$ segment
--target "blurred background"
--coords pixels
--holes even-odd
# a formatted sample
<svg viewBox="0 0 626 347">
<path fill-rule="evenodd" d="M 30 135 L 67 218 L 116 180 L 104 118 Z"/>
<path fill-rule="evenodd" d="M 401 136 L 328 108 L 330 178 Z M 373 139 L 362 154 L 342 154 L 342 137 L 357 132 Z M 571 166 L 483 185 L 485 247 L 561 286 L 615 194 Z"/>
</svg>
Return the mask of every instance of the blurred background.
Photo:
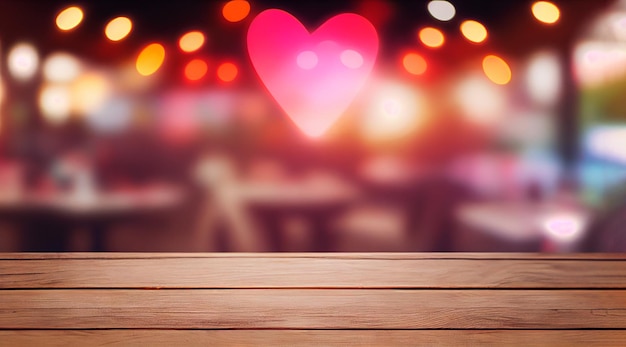
<svg viewBox="0 0 626 347">
<path fill-rule="evenodd" d="M 0 5 L 0 251 L 345 251 L 626 252 L 626 153 L 626 0 L 500 1 L 496 0 L 402 1 L 372 0 L 301 2 L 272 0 L 194 1 L 43 1 L 1 0 Z M 271 8 L 283 9 L 296 17 L 311 31 L 339 13 L 356 13 L 368 19 L 379 33 L 379 52 L 371 74 L 350 106 L 324 134 L 311 138 L 300 130 L 267 91 L 250 61 L 246 45 L 248 27 L 258 13 Z"/>
</svg>

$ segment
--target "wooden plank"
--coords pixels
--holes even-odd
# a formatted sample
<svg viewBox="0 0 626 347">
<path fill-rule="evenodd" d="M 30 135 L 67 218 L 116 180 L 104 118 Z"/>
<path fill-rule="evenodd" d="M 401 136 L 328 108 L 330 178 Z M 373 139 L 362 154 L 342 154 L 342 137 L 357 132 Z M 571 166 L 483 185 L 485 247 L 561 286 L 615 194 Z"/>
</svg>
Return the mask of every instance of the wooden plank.
<svg viewBox="0 0 626 347">
<path fill-rule="evenodd" d="M 130 259 L 109 258 L 101 259 L 62 259 L 0 260 L 0 288 L 245 288 L 626 288 L 626 261 L 554 260 L 549 261 L 530 259 L 513 260 L 505 259 L 488 260 L 482 259 L 346 259 L 332 257 L 294 258 L 279 257 L 243 258 L 231 257 L 176 258 L 170 257 L 155 259 L 146 258 Z"/>
<path fill-rule="evenodd" d="M 0 292 L 0 329 L 111 329 L 115 328 L 188 329 L 448 329 L 626 329 L 626 290 L 355 290 L 347 289 L 303 290 L 289 289 L 197 290 L 59 290 L 46 290 L 7 290 Z"/>
<path fill-rule="evenodd" d="M 52 259 L 154 259 L 177 258 L 302 258 L 365 259 L 521 259 L 572 260 L 596 260 L 600 261 L 613 260 L 626 260 L 626 253 L 455 253 L 355 253 L 227 253 L 143 253 L 105 252 L 91 253 L 69 252 L 67 253 L 0 253 L 0 260 Z"/>
<path fill-rule="evenodd" d="M 144 346 L 223 346 L 256 347 L 261 345 L 270 346 L 314 347 L 323 346 L 503 346 L 547 346 L 556 347 L 623 346 L 626 339 L 626 330 L 584 330 L 580 331 L 570 330 L 556 331 L 534 330 L 513 331 L 437 330 L 398 331 L 388 330 L 351 331 L 339 330 L 161 330 L 89 330 L 85 331 L 67 330 L 38 331 L 0 331 L 0 346 Z"/>
</svg>

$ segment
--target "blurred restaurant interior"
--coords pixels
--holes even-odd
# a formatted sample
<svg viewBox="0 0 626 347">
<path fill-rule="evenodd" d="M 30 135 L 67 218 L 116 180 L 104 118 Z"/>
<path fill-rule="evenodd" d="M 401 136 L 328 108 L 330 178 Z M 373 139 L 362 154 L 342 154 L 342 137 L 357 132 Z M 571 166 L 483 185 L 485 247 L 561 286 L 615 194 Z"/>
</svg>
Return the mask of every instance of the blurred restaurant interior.
<svg viewBox="0 0 626 347">
<path fill-rule="evenodd" d="M 334 251 L 341 252 L 626 252 L 626 89 L 626 0 L 479 0 L 411 0 L 289 1 L 285 0 L 71 1 L 0 0 L 0 252 L 61 251 L 192 252 Z M 298 24 L 286 13 L 269 9 L 286 10 L 312 34 L 296 35 Z"/>
</svg>

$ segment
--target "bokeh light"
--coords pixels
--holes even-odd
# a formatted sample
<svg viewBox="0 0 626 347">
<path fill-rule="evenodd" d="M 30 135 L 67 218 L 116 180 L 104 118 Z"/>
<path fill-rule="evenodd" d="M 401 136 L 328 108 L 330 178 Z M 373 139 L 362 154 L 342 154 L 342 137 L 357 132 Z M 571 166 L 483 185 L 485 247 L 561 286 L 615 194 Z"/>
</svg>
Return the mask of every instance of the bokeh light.
<svg viewBox="0 0 626 347">
<path fill-rule="evenodd" d="M 46 121 L 53 125 L 57 125 L 66 122 L 70 116 L 71 104 L 70 90 L 67 86 L 59 85 L 45 85 L 42 89 L 39 95 L 39 106 L 42 114 Z"/>
<path fill-rule="evenodd" d="M 417 53 L 413 52 L 408 52 L 410 53 L 405 54 L 402 61 L 403 65 L 407 72 L 414 75 L 420 75 L 426 72 L 427 68 L 427 62 L 422 56 Z"/>
<path fill-rule="evenodd" d="M 224 62 L 226 63 L 223 63 L 219 66 L 217 71 L 217 75 L 220 80 L 224 82 L 230 82 L 234 80 L 237 76 L 238 74 L 238 70 L 237 66 L 233 63 L 229 62 Z"/>
<path fill-rule="evenodd" d="M 205 41 L 205 36 L 202 32 L 198 31 L 190 31 L 181 36 L 178 43 L 181 50 L 188 53 L 196 51 L 200 49 L 204 45 Z"/>
<path fill-rule="evenodd" d="M 507 97 L 503 89 L 491 83 L 481 74 L 473 74 L 465 78 L 456 86 L 455 97 L 465 119 L 476 124 L 487 125 L 492 124 L 501 119 L 504 115 L 507 103 Z"/>
<path fill-rule="evenodd" d="M 558 100 L 562 88 L 561 75 L 561 64 L 556 54 L 551 52 L 541 52 L 534 55 L 530 58 L 526 72 L 526 85 L 529 95 L 534 102 L 546 106 L 555 105 Z"/>
<path fill-rule="evenodd" d="M 560 17 L 560 11 L 558 7 L 554 4 L 550 2 L 546 1 L 537 1 L 532 5 L 531 10 L 535 18 L 541 22 L 548 24 L 552 24 L 557 22 Z"/>
<path fill-rule="evenodd" d="M 360 53 L 354 50 L 343 50 L 340 55 L 340 59 L 343 65 L 351 69 L 356 69 L 360 68 L 363 64 L 364 60 Z"/>
<path fill-rule="evenodd" d="M 555 241 L 560 242 L 568 242 L 573 241 L 580 237 L 586 222 L 584 216 L 573 212 L 560 212 L 544 217 L 543 227 L 549 237 Z"/>
<path fill-rule="evenodd" d="M 112 20 L 106 25 L 105 30 L 105 34 L 108 39 L 112 41 L 119 41 L 123 39 L 129 35 L 132 29 L 132 22 L 129 18 L 125 17 L 117 17 Z"/>
<path fill-rule="evenodd" d="M 484 25 L 476 21 L 472 20 L 465 20 L 460 26 L 461 32 L 466 39 L 474 43 L 480 43 L 486 40 L 488 33 Z"/>
<path fill-rule="evenodd" d="M 112 93 L 112 86 L 106 75 L 100 72 L 92 71 L 79 76 L 70 86 L 71 104 L 72 110 L 81 115 L 88 115 L 99 111 L 103 106 Z"/>
<path fill-rule="evenodd" d="M 197 81 L 203 78 L 207 74 L 208 68 L 208 64 L 204 60 L 200 59 L 192 59 L 185 67 L 184 73 L 186 78 L 191 81 Z"/>
<path fill-rule="evenodd" d="M 501 58 L 497 56 L 493 55 L 487 55 L 483 60 L 482 64 L 485 75 L 493 82 L 497 84 L 502 85 L 508 84 L 511 80 L 512 76 L 511 70 L 508 64 Z"/>
<path fill-rule="evenodd" d="M 230 22 L 237 22 L 241 21 L 247 17 L 250 12 L 250 5 L 248 1 L 242 0 L 233 0 L 226 3 L 223 8 L 222 13 L 225 19 Z"/>
<path fill-rule="evenodd" d="M 376 89 L 372 91 L 369 107 L 362 120 L 361 128 L 362 132 L 366 139 L 376 142 L 381 141 L 400 140 L 405 137 L 416 131 L 419 126 L 423 122 L 425 110 L 425 99 L 420 92 L 411 86 L 396 82 L 390 81 L 385 81 L 378 83 Z"/>
<path fill-rule="evenodd" d="M 153 43 L 146 46 L 140 53 L 137 59 L 136 64 L 136 68 L 139 73 L 144 76 L 148 76 L 154 74 L 162 65 L 164 61 L 165 57 L 165 49 L 161 44 Z"/>
<path fill-rule="evenodd" d="M 31 79 L 36 73 L 39 63 L 39 57 L 34 45 L 27 43 L 18 43 L 9 51 L 7 61 L 9 73 L 17 80 L 24 81 Z"/>
<path fill-rule="evenodd" d="M 444 34 L 439 30 L 431 27 L 427 27 L 420 30 L 418 34 L 420 40 L 424 45 L 428 47 L 435 48 L 441 47 L 444 43 L 445 39 Z"/>
<path fill-rule="evenodd" d="M 306 70 L 310 70 L 316 66 L 318 62 L 318 58 L 316 53 L 312 51 L 302 51 L 304 52 L 300 52 L 296 58 L 296 62 L 298 66 L 302 69 Z"/>
<path fill-rule="evenodd" d="M 456 12 L 455 8 L 450 2 L 442 0 L 434 0 L 429 2 L 427 6 L 428 10 L 432 17 L 441 21 L 448 21 L 455 17 Z"/>
<path fill-rule="evenodd" d="M 84 16 L 82 9 L 76 6 L 72 6 L 63 10 L 57 15 L 56 20 L 56 24 L 59 29 L 63 31 L 67 31 L 73 29 L 79 25 L 82 21 Z"/>
<path fill-rule="evenodd" d="M 49 82 L 57 82 L 59 83 L 70 82 L 76 78 L 81 72 L 81 62 L 75 57 L 67 53 L 58 52 L 50 55 L 44 60 L 43 67 L 43 77 Z"/>
</svg>

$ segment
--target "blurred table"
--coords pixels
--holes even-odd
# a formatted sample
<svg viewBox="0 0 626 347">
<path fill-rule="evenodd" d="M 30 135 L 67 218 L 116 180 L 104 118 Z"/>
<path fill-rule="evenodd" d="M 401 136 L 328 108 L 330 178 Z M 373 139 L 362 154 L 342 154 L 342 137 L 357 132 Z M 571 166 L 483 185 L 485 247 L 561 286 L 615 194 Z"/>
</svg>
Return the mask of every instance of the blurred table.
<svg viewBox="0 0 626 347">
<path fill-rule="evenodd" d="M 271 243 L 272 251 L 284 251 L 283 239 L 285 234 L 283 223 L 287 217 L 298 216 L 307 220 L 313 232 L 313 250 L 318 251 L 330 250 L 332 236 L 329 229 L 330 221 L 358 199 L 359 195 L 356 189 L 346 182 L 335 178 L 327 177 L 312 178 L 306 179 L 301 179 L 286 181 L 276 181 L 270 182 L 250 181 L 244 182 L 237 186 L 234 193 L 261 223 L 266 231 Z"/>
<path fill-rule="evenodd" d="M 592 216 L 592 211 L 579 205 L 554 202 L 537 202 L 523 201 L 491 202 L 477 202 L 464 204 L 458 208 L 455 215 L 464 231 L 468 231 L 475 234 L 464 239 L 457 234 L 457 238 L 469 244 L 457 244 L 457 248 L 462 247 L 470 247 L 461 249 L 473 251 L 472 239 L 479 240 L 483 235 L 514 247 L 518 245 L 534 245 L 538 249 L 524 249 L 534 251 L 575 251 L 585 237 L 585 233 Z M 495 249 L 491 251 L 508 251 L 504 249 Z M 479 249 L 485 251 L 490 251 L 486 249 Z M 515 248 L 511 251 L 519 250 Z"/>
<path fill-rule="evenodd" d="M 154 215 L 159 215 L 174 208 L 182 203 L 185 195 L 184 190 L 180 187 L 169 185 L 157 185 L 140 188 L 111 191 L 94 191 L 87 194 L 81 194 L 42 192 L 32 192 L 0 198 L 0 210 L 3 217 L 11 219 L 23 225 L 28 225 L 24 228 L 37 232 L 37 229 L 57 228 L 61 229 L 83 228 L 89 231 L 91 235 L 90 251 L 101 251 L 105 250 L 103 239 L 105 234 L 111 223 L 130 218 L 147 217 Z"/>
</svg>

